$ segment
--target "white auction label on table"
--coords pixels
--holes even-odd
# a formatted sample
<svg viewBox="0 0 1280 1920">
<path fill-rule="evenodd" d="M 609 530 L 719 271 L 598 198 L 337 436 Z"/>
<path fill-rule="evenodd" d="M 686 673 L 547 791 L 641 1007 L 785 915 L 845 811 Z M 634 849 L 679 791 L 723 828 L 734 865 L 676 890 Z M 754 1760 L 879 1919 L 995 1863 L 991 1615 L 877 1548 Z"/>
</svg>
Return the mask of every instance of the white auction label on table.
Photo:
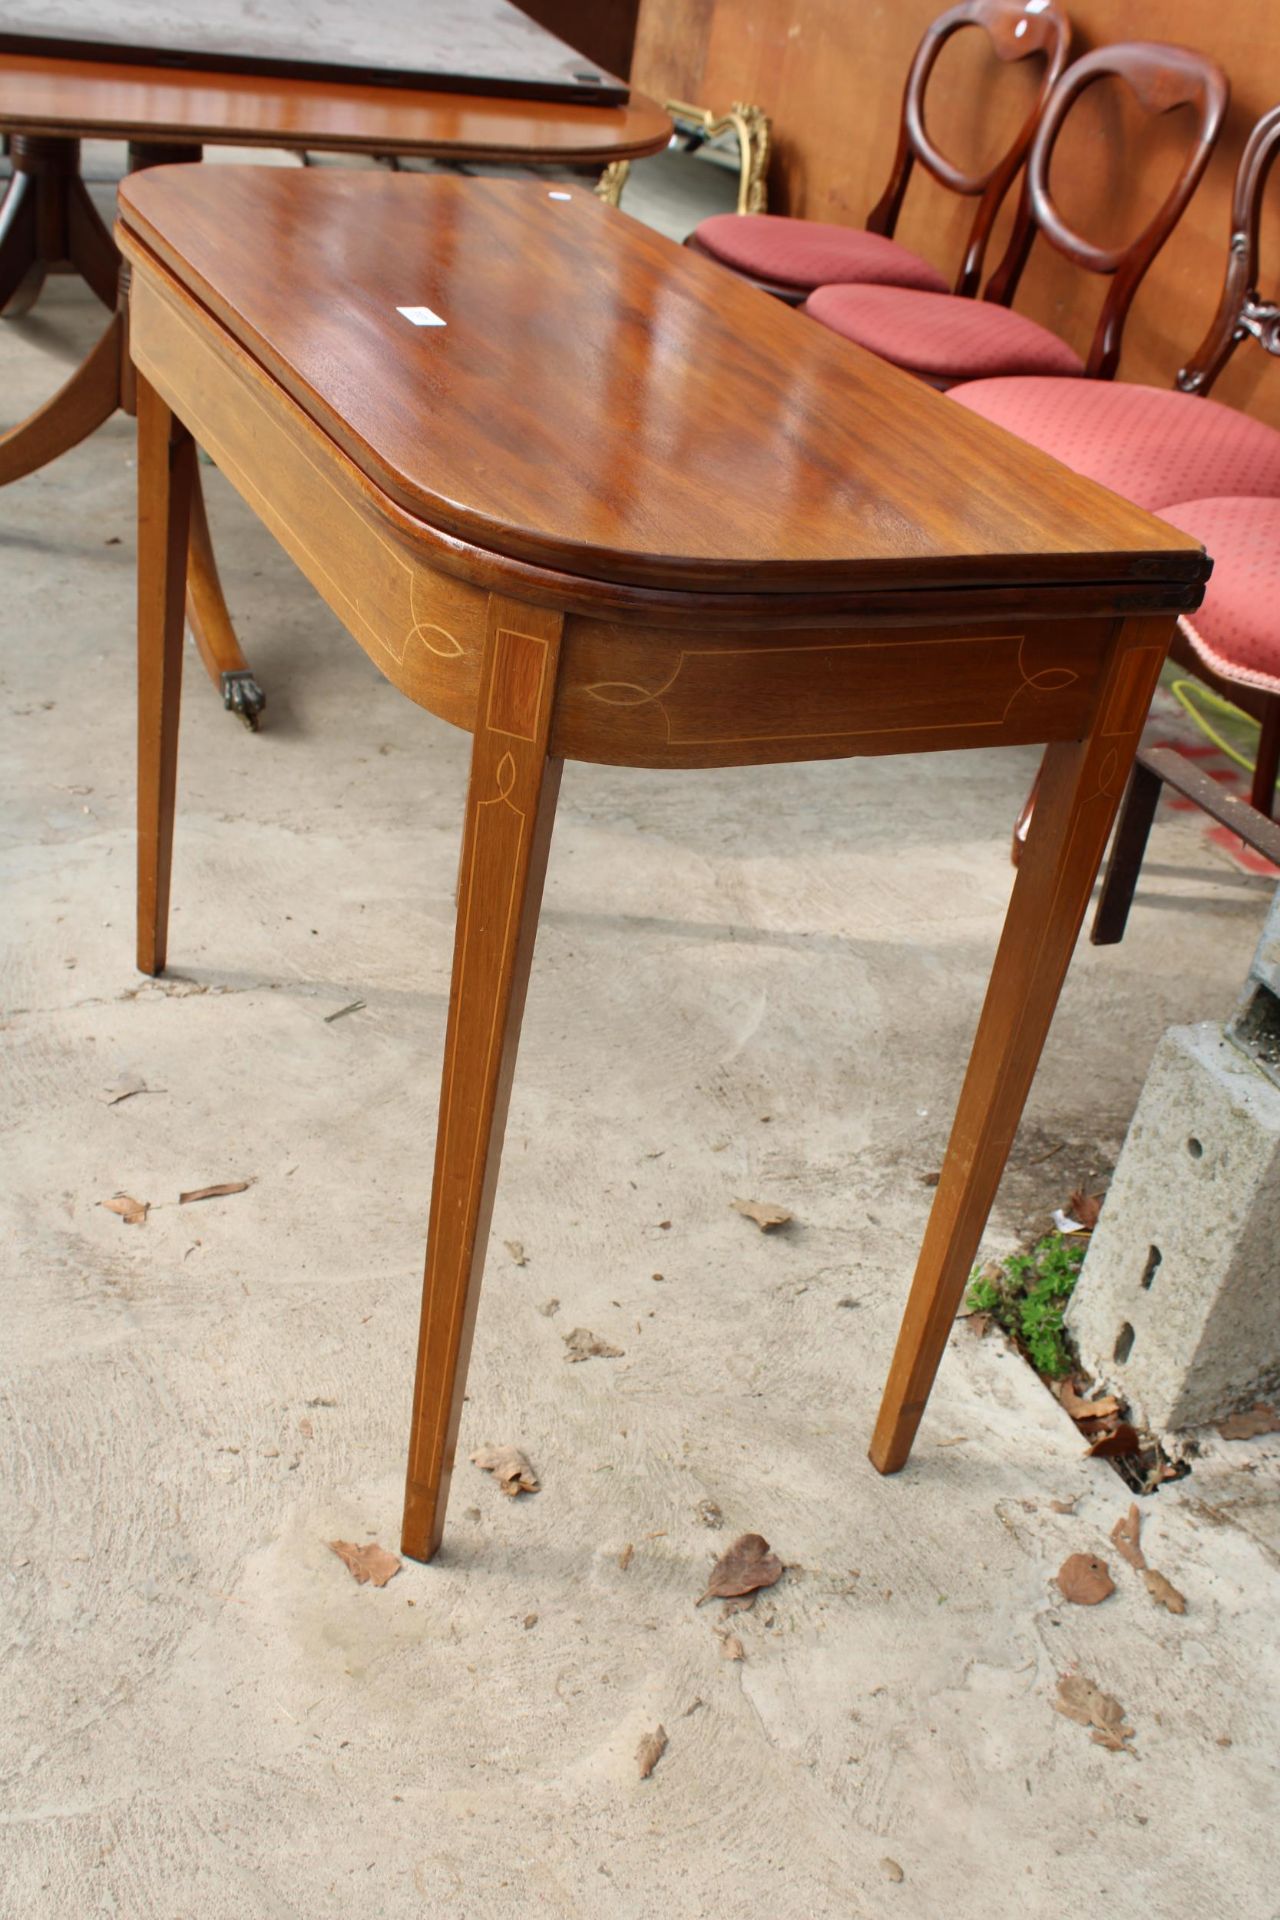
<svg viewBox="0 0 1280 1920">
<path fill-rule="evenodd" d="M 398 306 L 396 311 L 414 325 L 419 327 L 430 326 L 444 327 L 447 323 L 444 319 L 425 306 Z"/>
</svg>

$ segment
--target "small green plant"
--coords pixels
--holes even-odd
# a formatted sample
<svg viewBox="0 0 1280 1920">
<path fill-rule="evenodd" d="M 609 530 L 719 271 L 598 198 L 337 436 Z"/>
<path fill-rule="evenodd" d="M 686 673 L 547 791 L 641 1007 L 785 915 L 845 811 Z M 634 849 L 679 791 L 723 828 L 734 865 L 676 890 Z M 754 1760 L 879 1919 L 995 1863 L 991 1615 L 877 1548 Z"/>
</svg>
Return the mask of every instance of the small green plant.
<svg viewBox="0 0 1280 1920">
<path fill-rule="evenodd" d="M 1077 1281 L 1086 1246 L 1055 1231 L 1040 1240 L 1029 1253 L 1012 1255 L 974 1270 L 967 1293 L 967 1307 L 974 1313 L 989 1313 L 1010 1336 L 1023 1346 L 1037 1372 L 1054 1379 L 1070 1373 L 1073 1364 L 1063 1332 L 1063 1313 Z"/>
</svg>

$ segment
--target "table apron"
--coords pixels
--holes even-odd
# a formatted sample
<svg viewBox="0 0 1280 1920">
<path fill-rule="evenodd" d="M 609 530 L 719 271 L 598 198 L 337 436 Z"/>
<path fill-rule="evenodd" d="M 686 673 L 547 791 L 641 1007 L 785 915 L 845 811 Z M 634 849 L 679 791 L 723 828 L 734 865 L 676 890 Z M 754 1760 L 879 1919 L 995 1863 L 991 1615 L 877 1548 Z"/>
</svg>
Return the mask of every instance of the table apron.
<svg viewBox="0 0 1280 1920">
<path fill-rule="evenodd" d="M 487 592 L 427 564 L 415 542 L 380 504 L 382 498 L 351 463 L 212 321 L 203 324 L 178 305 L 165 286 L 145 269 L 133 273 L 130 291 L 130 351 L 138 371 L 154 386 L 376 665 L 409 698 L 450 723 L 473 728 L 486 626 Z"/>
</svg>

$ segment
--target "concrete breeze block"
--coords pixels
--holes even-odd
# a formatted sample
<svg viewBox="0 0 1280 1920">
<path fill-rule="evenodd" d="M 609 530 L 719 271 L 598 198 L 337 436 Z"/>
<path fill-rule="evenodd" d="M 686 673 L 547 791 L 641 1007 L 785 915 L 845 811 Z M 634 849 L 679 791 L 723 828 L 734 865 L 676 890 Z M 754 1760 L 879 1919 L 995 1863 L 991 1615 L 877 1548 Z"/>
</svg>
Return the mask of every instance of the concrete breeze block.
<svg viewBox="0 0 1280 1920">
<path fill-rule="evenodd" d="M 1167 1030 L 1157 1050 L 1065 1320 L 1088 1370 L 1126 1398 L 1138 1419 L 1155 1433 L 1176 1433 L 1220 1417 L 1280 1385 L 1280 1089 L 1209 1023 Z"/>
</svg>

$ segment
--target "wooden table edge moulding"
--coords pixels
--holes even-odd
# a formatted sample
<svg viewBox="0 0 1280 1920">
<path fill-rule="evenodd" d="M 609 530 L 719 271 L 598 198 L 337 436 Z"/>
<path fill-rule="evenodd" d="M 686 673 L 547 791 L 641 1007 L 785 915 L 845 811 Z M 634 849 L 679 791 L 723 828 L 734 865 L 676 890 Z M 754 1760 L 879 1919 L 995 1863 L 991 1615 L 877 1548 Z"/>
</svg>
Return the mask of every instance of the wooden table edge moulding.
<svg viewBox="0 0 1280 1920">
<path fill-rule="evenodd" d="M 635 92 L 625 104 L 454 93 L 340 78 L 285 78 L 257 73 L 148 67 L 136 61 L 60 58 L 48 53 L 0 54 L 0 131 L 8 138 L 13 171 L 0 205 L 0 316 L 13 319 L 30 311 L 49 272 L 66 267 L 79 275 L 112 315 L 89 355 L 34 414 L 0 432 L 0 487 L 25 477 L 83 442 L 119 410 L 134 412 L 134 395 L 127 335 L 127 270 L 79 175 L 82 138 L 126 142 L 128 171 L 198 161 L 207 145 L 230 145 L 396 158 L 449 159 L 474 165 L 512 163 L 566 170 L 604 168 L 616 190 L 621 165 L 662 150 L 670 137 L 671 121 L 658 104 Z M 229 710 L 255 728 L 266 697 L 238 642 L 226 607 L 197 472 L 191 498 L 187 617 L 206 670 Z"/>
<path fill-rule="evenodd" d="M 129 263 L 139 430 L 139 968 L 163 971 L 172 854 L 187 522 L 198 439 L 390 681 L 414 702 L 473 735 L 407 1476 L 402 1549 L 426 1561 L 439 1547 L 562 761 L 688 769 L 1046 741 L 1041 802 L 1014 888 L 870 1452 L 882 1473 L 905 1464 L 1020 1117 L 1177 614 L 1198 604 L 1209 565 L 1199 545 L 592 198 L 517 184 L 416 176 L 171 168 L 124 183 L 118 234 Z M 346 223 L 350 281 L 330 303 L 309 268 L 305 234 Z M 406 286 L 443 324 L 416 328 L 399 317 Z M 254 248 L 254 219 L 269 238 L 280 290 Z"/>
</svg>

